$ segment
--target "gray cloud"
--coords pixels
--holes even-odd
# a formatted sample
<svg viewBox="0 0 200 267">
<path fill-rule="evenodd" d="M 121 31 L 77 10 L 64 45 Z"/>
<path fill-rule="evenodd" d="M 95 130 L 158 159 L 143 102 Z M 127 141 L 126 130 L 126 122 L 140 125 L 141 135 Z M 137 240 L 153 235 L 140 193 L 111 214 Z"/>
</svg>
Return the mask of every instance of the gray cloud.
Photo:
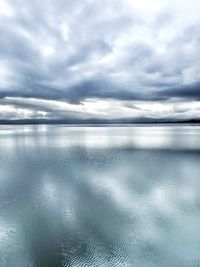
<svg viewBox="0 0 200 267">
<path fill-rule="evenodd" d="M 34 1 L 14 0 L 1 0 L 3 8 L 0 13 L 0 105 L 5 107 L 10 105 L 31 110 L 38 116 L 37 111 L 44 111 L 48 116 L 59 118 L 67 115 L 60 110 L 49 106 L 44 107 L 30 103 L 30 98 L 49 100 L 56 100 L 77 105 L 92 98 L 97 102 L 103 100 L 111 101 L 112 100 L 121 101 L 121 105 L 128 108 L 127 101 L 145 101 L 171 101 L 175 98 L 179 101 L 200 101 L 200 60 L 199 56 L 200 50 L 200 33 L 199 28 L 200 22 L 197 10 L 199 5 L 197 0 L 193 0 L 190 5 L 185 1 L 161 1 L 153 0 L 150 6 L 147 2 L 126 0 L 115 1 L 77 0 L 73 1 L 55 0 Z M 1 118 L 17 118 L 17 113 L 10 112 L 4 112 Z M 80 112 L 70 111 L 72 116 L 83 116 Z M 183 14 L 185 10 L 189 11 L 187 18 Z M 18 99 L 22 97 L 24 102 L 20 104 Z M 84 116 L 93 116 L 91 111 Z"/>
<path fill-rule="evenodd" d="M 196 83 L 191 85 L 178 87 L 173 88 L 169 88 L 165 90 L 161 90 L 157 93 L 158 97 L 164 98 L 167 99 L 174 97 L 182 99 L 195 100 L 200 100 L 200 82 Z"/>
</svg>

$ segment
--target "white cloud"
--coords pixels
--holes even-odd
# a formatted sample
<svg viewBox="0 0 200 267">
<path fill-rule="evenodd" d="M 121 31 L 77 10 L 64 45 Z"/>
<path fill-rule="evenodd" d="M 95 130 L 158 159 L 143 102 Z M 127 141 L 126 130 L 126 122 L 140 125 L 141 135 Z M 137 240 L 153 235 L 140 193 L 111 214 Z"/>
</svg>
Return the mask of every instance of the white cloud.
<svg viewBox="0 0 200 267">
<path fill-rule="evenodd" d="M 29 98 L 13 97 L 6 97 L 6 99 L 0 101 L 0 108 L 1 118 L 12 116 L 15 119 L 29 119 L 27 118 L 36 119 L 67 119 L 76 118 L 86 119 L 90 118 L 97 119 L 131 119 L 146 118 L 163 119 L 167 118 L 172 119 L 185 119 L 200 118 L 200 101 L 186 101 L 182 102 L 174 100 L 175 101 L 157 101 L 159 102 L 151 101 L 126 101 L 116 100 L 94 99 L 85 99 L 80 105 L 67 103 L 62 101 L 54 100 L 49 100 Z"/>
<path fill-rule="evenodd" d="M 7 17 L 12 17 L 14 14 L 14 12 L 12 8 L 8 3 L 7 1 L 1 0 L 0 1 L 0 16 Z"/>
</svg>

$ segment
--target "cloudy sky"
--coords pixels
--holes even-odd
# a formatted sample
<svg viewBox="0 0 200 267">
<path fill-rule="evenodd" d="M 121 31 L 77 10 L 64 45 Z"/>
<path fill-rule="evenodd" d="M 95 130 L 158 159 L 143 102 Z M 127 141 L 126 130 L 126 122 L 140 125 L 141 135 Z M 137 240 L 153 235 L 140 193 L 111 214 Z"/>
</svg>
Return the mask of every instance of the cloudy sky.
<svg viewBox="0 0 200 267">
<path fill-rule="evenodd" d="M 0 120 L 29 119 L 73 119 L 122 119 L 195 119 L 200 118 L 200 0 L 63 0 L 0 0 Z"/>
</svg>

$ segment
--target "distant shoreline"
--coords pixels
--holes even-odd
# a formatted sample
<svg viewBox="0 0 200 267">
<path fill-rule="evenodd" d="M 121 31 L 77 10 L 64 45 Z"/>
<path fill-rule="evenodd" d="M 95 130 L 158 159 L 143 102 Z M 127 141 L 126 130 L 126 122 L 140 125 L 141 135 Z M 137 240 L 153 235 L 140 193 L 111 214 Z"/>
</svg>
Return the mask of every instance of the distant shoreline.
<svg viewBox="0 0 200 267">
<path fill-rule="evenodd" d="M 174 125 L 176 124 L 181 125 L 190 124 L 196 126 L 196 125 L 200 125 L 200 120 L 192 120 L 172 121 L 168 121 L 150 120 L 152 119 L 141 121 L 117 120 L 94 120 L 90 119 L 92 120 L 0 120 L 0 125 L 45 125 L 56 125 L 63 124 L 61 125 L 85 126 L 89 125 L 96 126 L 100 126 L 105 125 L 110 126 L 114 126 L 121 125 L 119 126 L 144 125 L 142 124 L 151 125 L 170 125 L 170 124 Z"/>
</svg>

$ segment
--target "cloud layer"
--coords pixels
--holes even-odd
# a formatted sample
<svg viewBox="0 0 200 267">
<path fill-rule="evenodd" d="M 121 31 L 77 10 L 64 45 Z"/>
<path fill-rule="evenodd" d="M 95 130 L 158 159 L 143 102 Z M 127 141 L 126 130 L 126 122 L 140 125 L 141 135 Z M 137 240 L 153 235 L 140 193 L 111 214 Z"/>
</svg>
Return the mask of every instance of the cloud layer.
<svg viewBox="0 0 200 267">
<path fill-rule="evenodd" d="M 200 20 L 199 15 L 200 3 L 196 0 L 187 1 L 183 0 L 154 0 L 150 1 L 118 0 L 103 1 L 91 0 L 50 0 L 46 1 L 0 0 L 0 119 L 53 119 L 78 118 L 82 119 L 95 118 L 108 118 L 112 119 L 123 118 L 159 118 L 190 119 L 200 118 Z"/>
</svg>

